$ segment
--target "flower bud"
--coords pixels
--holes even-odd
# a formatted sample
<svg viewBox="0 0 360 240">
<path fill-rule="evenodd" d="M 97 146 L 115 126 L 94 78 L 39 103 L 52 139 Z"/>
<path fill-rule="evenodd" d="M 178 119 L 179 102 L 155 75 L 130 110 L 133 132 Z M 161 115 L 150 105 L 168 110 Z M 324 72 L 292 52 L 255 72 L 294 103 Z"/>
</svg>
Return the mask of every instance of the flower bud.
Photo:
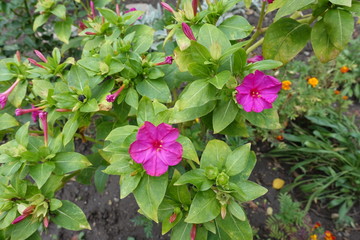
<svg viewBox="0 0 360 240">
<path fill-rule="evenodd" d="M 205 168 L 205 173 L 206 177 L 210 180 L 212 180 L 216 179 L 217 175 L 218 177 L 219 172 L 217 167 L 211 166 L 209 166 Z"/>
<path fill-rule="evenodd" d="M 226 206 L 227 205 L 222 205 L 221 208 L 221 215 L 222 219 L 225 219 L 227 211 Z"/>
<path fill-rule="evenodd" d="M 172 223 L 176 220 L 177 216 L 177 215 L 178 214 L 174 213 L 170 216 L 169 221 L 171 223 Z"/>
<path fill-rule="evenodd" d="M 222 186 L 226 186 L 229 182 L 229 177 L 226 173 L 222 172 L 217 176 L 216 180 L 216 184 Z"/>
<path fill-rule="evenodd" d="M 172 13 L 174 13 L 175 12 L 170 5 L 164 2 L 159 3 L 161 4 L 164 9 Z"/>
<path fill-rule="evenodd" d="M 187 25 L 184 21 L 182 24 L 182 29 L 184 33 L 189 40 L 192 40 L 196 41 L 196 39 L 189 25 Z"/>
</svg>

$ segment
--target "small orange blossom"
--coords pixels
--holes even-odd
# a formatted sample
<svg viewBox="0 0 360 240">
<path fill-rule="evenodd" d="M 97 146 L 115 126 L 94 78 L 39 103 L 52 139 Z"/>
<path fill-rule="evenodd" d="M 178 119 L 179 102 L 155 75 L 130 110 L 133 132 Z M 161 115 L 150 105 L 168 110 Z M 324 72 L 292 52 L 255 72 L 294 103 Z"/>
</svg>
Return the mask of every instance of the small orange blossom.
<svg viewBox="0 0 360 240">
<path fill-rule="evenodd" d="M 348 96 L 342 96 L 343 101 L 344 100 L 348 100 Z"/>
<path fill-rule="evenodd" d="M 340 68 L 340 72 L 342 73 L 346 73 L 350 71 L 350 70 L 347 66 L 343 66 Z"/>
<path fill-rule="evenodd" d="M 288 80 L 284 80 L 286 81 L 282 81 L 282 89 L 285 90 L 290 90 L 291 88 L 292 82 Z"/>
<path fill-rule="evenodd" d="M 308 80 L 308 84 L 312 86 L 313 88 L 317 86 L 319 82 L 319 80 L 315 77 L 310 78 Z"/>
<path fill-rule="evenodd" d="M 338 90 L 334 90 L 334 94 L 337 95 L 341 94 L 340 93 L 340 91 Z"/>
</svg>

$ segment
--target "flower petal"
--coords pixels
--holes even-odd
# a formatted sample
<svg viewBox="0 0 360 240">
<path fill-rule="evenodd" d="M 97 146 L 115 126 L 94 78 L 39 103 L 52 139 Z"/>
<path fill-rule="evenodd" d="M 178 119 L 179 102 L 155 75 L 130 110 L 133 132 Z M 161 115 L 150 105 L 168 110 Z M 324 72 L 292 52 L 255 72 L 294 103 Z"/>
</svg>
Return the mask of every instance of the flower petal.
<svg viewBox="0 0 360 240">
<path fill-rule="evenodd" d="M 263 75 L 261 86 L 260 84 L 257 89 L 260 91 L 269 88 L 278 87 L 280 92 L 281 86 L 281 82 L 274 77 L 269 75 Z"/>
<path fill-rule="evenodd" d="M 236 95 L 236 99 L 238 103 L 238 104 L 242 105 L 243 109 L 247 112 L 250 112 L 252 110 L 253 102 L 253 98 L 248 94 L 238 94 Z"/>
<path fill-rule="evenodd" d="M 182 158 L 183 150 L 183 148 L 181 144 L 177 142 L 175 142 L 171 144 L 164 144 L 163 148 L 158 152 L 158 155 L 162 162 L 167 165 L 172 166 L 176 165 L 181 162 Z"/>
<path fill-rule="evenodd" d="M 154 150 L 152 145 L 149 142 L 137 140 L 130 145 L 129 152 L 131 157 L 135 162 L 140 163 L 146 162 L 148 159 L 148 158 L 152 156 L 156 150 Z"/>
<path fill-rule="evenodd" d="M 154 154 L 149 160 L 143 163 L 143 166 L 147 174 L 151 176 L 159 176 L 165 173 L 168 169 L 168 165 L 165 164 L 159 159 L 158 154 Z"/>
<path fill-rule="evenodd" d="M 252 111 L 257 112 L 261 112 L 265 109 L 267 109 L 272 108 L 272 104 L 267 102 L 268 101 L 263 100 L 260 96 L 260 98 L 254 98 L 253 101 Z"/>
<path fill-rule="evenodd" d="M 173 142 L 179 137 L 179 133 L 178 129 L 174 128 L 170 125 L 169 124 L 161 123 L 161 124 L 157 126 L 157 138 L 158 140 L 162 140 L 164 142 Z"/>
<path fill-rule="evenodd" d="M 143 126 L 140 127 L 137 134 L 136 139 L 138 140 L 145 141 L 156 140 L 157 133 L 157 129 L 151 122 L 145 121 Z"/>
</svg>

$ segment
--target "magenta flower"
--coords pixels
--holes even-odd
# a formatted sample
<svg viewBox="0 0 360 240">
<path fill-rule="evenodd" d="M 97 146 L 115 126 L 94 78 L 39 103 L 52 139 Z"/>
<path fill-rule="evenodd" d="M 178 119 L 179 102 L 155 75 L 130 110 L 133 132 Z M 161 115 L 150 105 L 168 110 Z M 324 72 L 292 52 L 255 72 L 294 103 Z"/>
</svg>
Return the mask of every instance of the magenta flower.
<svg viewBox="0 0 360 240">
<path fill-rule="evenodd" d="M 0 109 L 3 109 L 5 106 L 7 102 L 8 97 L 10 94 L 14 89 L 20 81 L 19 79 L 15 81 L 10 88 L 8 88 L 5 92 L 1 93 L 0 94 Z"/>
<path fill-rule="evenodd" d="M 114 102 L 123 89 L 124 89 L 125 85 L 123 85 L 114 93 L 106 96 L 107 103 L 108 102 Z"/>
<path fill-rule="evenodd" d="M 274 0 L 263 0 L 264 3 L 266 1 L 270 4 L 274 2 Z"/>
<path fill-rule="evenodd" d="M 164 9 L 172 13 L 174 13 L 175 12 L 173 8 L 168 4 L 164 2 L 159 3 L 161 4 Z"/>
<path fill-rule="evenodd" d="M 236 97 L 237 103 L 243 106 L 243 108 L 247 113 L 252 111 L 256 112 L 260 112 L 266 109 L 272 108 L 272 103 L 277 99 L 277 94 L 280 90 L 282 85 L 275 77 L 267 75 L 260 71 L 256 69 L 255 73 L 250 74 L 245 77 L 243 82 L 235 89 L 237 90 Z"/>
<path fill-rule="evenodd" d="M 37 121 L 39 114 L 42 111 L 40 110 L 45 108 L 45 106 L 35 108 L 33 104 L 31 109 L 23 109 L 17 108 L 15 111 L 15 115 L 18 116 L 29 113 L 32 113 L 32 119 L 35 123 Z"/>
<path fill-rule="evenodd" d="M 247 59 L 247 63 L 253 63 L 264 60 L 263 56 L 259 55 L 252 57 Z"/>
<path fill-rule="evenodd" d="M 154 64 L 158 66 L 159 65 L 161 65 L 172 64 L 173 60 L 172 56 L 167 56 L 163 62 L 158 63 Z"/>
<path fill-rule="evenodd" d="M 142 164 L 147 174 L 151 176 L 159 176 L 163 174 L 168 170 L 168 166 L 172 166 L 176 165 L 181 162 L 182 158 L 183 148 L 181 144 L 175 141 L 179 135 L 178 129 L 174 128 L 170 125 L 162 123 L 156 127 L 151 123 L 146 121 L 142 127 L 139 130 L 136 137 L 136 141 L 131 144 L 129 150 L 130 155 L 133 160 L 138 163 Z"/>
<path fill-rule="evenodd" d="M 91 14 L 90 18 L 93 19 L 95 19 L 96 15 L 94 3 L 93 1 L 90 1 Z"/>
<path fill-rule="evenodd" d="M 182 29 L 184 33 L 189 40 L 193 40 L 196 41 L 196 39 L 190 27 L 190 26 L 183 22 L 182 25 Z"/>
</svg>

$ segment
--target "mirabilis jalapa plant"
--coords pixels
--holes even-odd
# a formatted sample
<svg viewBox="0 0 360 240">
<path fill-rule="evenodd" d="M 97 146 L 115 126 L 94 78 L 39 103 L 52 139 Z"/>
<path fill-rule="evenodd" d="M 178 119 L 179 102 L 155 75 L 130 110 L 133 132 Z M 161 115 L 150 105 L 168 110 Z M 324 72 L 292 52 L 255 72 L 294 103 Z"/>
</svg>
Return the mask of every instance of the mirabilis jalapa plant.
<svg viewBox="0 0 360 240">
<path fill-rule="evenodd" d="M 35 51 L 40 61 L 32 59 L 24 60 L 19 53 L 12 59 L 0 60 L 0 101 L 2 112 L 0 116 L 0 133 L 8 139 L 0 148 L 0 239 L 39 239 L 41 232 L 50 222 L 71 230 L 91 229 L 81 208 L 69 201 L 57 199 L 54 194 L 76 175 L 83 182 L 90 182 L 92 175 L 98 190 L 103 189 L 102 180 L 108 175 L 120 175 L 121 199 L 133 193 L 139 206 L 139 212 L 155 222 L 162 222 L 162 234 L 171 230 L 171 239 L 252 239 L 252 231 L 241 204 L 265 194 L 267 190 L 248 179 L 257 159 L 248 144 L 231 149 L 224 141 L 216 139 L 208 141 L 204 149 L 196 149 L 187 130 L 200 123 L 205 132 L 196 141 L 206 140 L 206 131 L 226 135 L 248 137 L 247 124 L 270 129 L 281 128 L 276 109 L 272 107 L 282 84 L 274 77 L 263 72 L 280 67 L 298 54 L 310 38 L 316 55 L 324 62 L 336 57 L 349 41 L 354 27 L 351 12 L 359 15 L 359 3 L 348 1 L 263 1 L 258 25 L 254 28 L 243 17 L 235 15 L 220 22 L 219 18 L 241 0 L 207 1 L 207 9 L 199 11 L 199 2 L 195 1 L 183 1 L 180 9 L 175 10 L 168 4 L 162 3 L 165 10 L 170 11 L 173 17 L 173 24 L 165 27 L 170 31 L 164 43 L 167 54 L 151 51 L 155 29 L 137 22 L 144 13 L 135 9 L 122 13 L 119 6 L 109 6 L 116 11 L 89 3 L 89 13 L 87 19 L 81 21 L 78 35 L 83 37 L 81 58 L 76 60 L 72 57 L 62 60 L 63 53 L 56 47 L 50 55 Z M 75 151 L 74 138 L 94 142 L 93 154 L 86 156 Z M 57 9 L 56 2 L 39 1 L 37 7 L 46 9 L 46 18 Z M 267 28 L 261 27 L 265 14 L 278 9 L 274 22 Z M 85 136 L 83 130 L 95 121 L 96 137 Z M 261 56 L 254 57 L 249 54 L 263 43 L 263 60 Z M 312 14 L 302 15 L 300 10 L 312 9 Z M 36 123 L 25 122 L 30 113 Z M 67 37 L 72 32 L 63 32 Z M 266 37 L 258 39 L 264 32 Z"/>
</svg>

